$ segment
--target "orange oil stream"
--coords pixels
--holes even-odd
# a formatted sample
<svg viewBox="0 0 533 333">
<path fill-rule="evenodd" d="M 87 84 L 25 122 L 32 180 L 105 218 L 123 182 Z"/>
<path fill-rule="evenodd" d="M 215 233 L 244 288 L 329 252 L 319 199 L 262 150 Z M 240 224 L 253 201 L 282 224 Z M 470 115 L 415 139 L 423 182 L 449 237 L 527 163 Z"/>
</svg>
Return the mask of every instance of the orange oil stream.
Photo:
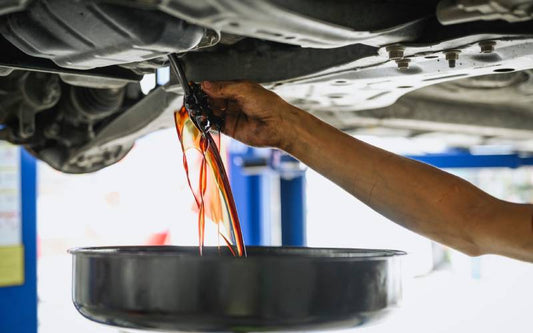
<svg viewBox="0 0 533 333">
<path fill-rule="evenodd" d="M 218 232 L 234 256 L 246 256 L 246 252 L 236 208 L 228 178 L 219 152 L 215 141 L 210 133 L 203 134 L 196 127 L 188 115 L 187 109 L 183 105 L 180 110 L 175 112 L 175 123 L 183 153 L 183 164 L 186 172 L 188 184 L 193 194 L 198 211 L 198 226 L 200 251 L 202 255 L 205 237 L 205 223 L 206 217 L 218 224 Z M 192 149 L 197 150 L 200 154 L 198 189 L 196 192 L 191 182 L 190 167 L 186 152 Z"/>
</svg>

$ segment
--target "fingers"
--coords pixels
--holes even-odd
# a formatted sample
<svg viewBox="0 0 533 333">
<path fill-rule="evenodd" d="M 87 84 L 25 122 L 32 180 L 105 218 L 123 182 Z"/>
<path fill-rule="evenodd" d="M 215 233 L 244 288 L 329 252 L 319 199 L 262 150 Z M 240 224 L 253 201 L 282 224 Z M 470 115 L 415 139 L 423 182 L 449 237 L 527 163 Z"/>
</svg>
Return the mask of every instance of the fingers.
<svg viewBox="0 0 533 333">
<path fill-rule="evenodd" d="M 226 99 L 210 99 L 209 103 L 214 115 L 223 119 L 221 131 L 228 135 L 233 136 L 242 113 L 241 109 L 235 101 Z"/>
<path fill-rule="evenodd" d="M 240 128 L 245 127 L 248 122 L 248 118 L 245 114 L 241 112 L 231 113 L 226 114 L 223 127 L 221 130 L 224 134 L 228 135 L 231 137 L 238 139 L 238 133 Z"/>
<path fill-rule="evenodd" d="M 238 122 L 238 116 L 236 115 L 231 114 L 225 116 L 224 121 L 223 128 L 221 129 L 222 133 L 234 138 L 237 127 L 236 129 L 236 125 Z"/>
<path fill-rule="evenodd" d="M 219 98 L 237 99 L 250 93 L 254 89 L 257 84 L 251 82 L 245 81 L 203 81 L 201 84 L 202 89 L 206 92 L 207 95 L 214 99 Z"/>
<path fill-rule="evenodd" d="M 227 117 L 228 114 L 236 114 L 241 112 L 241 108 L 238 103 L 232 100 L 222 99 L 215 99 L 209 98 L 209 105 L 214 115 L 223 118 Z"/>
<path fill-rule="evenodd" d="M 218 116 L 223 116 L 226 111 L 227 111 L 228 107 L 228 100 L 226 99 L 216 99 L 210 98 L 209 100 L 209 104 L 214 114 Z"/>
</svg>

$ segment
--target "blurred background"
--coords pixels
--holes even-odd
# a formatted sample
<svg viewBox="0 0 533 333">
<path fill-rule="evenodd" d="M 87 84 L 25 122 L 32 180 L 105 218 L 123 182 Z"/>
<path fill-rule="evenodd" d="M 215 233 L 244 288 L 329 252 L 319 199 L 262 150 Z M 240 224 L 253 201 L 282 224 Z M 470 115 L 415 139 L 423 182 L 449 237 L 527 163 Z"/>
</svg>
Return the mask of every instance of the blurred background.
<svg viewBox="0 0 533 333">
<path fill-rule="evenodd" d="M 39 333 L 80 332 L 117 332 L 121 330 L 90 322 L 77 313 L 70 300 L 71 264 L 67 249 L 83 246 L 157 244 L 198 245 L 197 219 L 192 195 L 187 185 L 181 159 L 181 151 L 174 128 L 151 134 L 137 141 L 136 146 L 121 162 L 95 173 L 83 175 L 70 175 L 57 172 L 43 163 L 38 163 L 38 194 L 37 198 Z M 305 233 L 307 245 L 318 247 L 382 248 L 408 251 L 403 267 L 406 279 L 403 305 L 383 322 L 374 326 L 354 330 L 362 332 L 503 332 L 531 332 L 533 327 L 532 305 L 533 293 L 533 265 L 496 256 L 471 258 L 432 242 L 396 225 L 373 211 L 319 174 L 300 165 L 297 169 L 305 174 L 305 213 L 307 222 Z M 447 170 L 471 182 L 499 198 L 519 202 L 533 202 L 533 167 L 516 168 L 451 169 Z M 279 189 L 279 173 L 266 171 L 258 162 L 247 168 L 250 178 L 261 172 L 262 182 L 267 185 L 270 195 L 263 217 L 263 231 L 267 236 L 261 242 L 276 245 L 280 244 Z M 420 137 L 411 139 L 362 135 L 361 139 L 397 153 L 411 155 L 434 153 L 446 147 L 443 137 Z M 229 152 L 229 166 L 242 163 L 235 153 L 249 148 L 224 138 L 223 144 Z M 258 150 L 257 156 L 268 155 L 270 150 Z M 208 244 L 217 244 L 216 236 L 207 239 Z"/>
<path fill-rule="evenodd" d="M 533 0 L 382 0 L 368 1 L 271 0 L 267 1 L 195 0 L 0 0 L 0 323 L 0 333 L 36 333 L 48 333 L 127 332 L 88 321 L 75 310 L 71 300 L 71 248 L 93 246 L 146 245 L 198 245 L 198 210 L 187 182 L 175 128 L 172 115 L 187 90 L 171 78 L 167 63 L 181 62 L 190 81 L 243 79 L 260 82 L 284 99 L 356 137 L 390 151 L 438 166 L 463 178 L 500 199 L 533 204 Z M 401 250 L 409 254 L 403 258 L 404 298 L 400 307 L 379 324 L 352 330 L 362 332 L 513 332 L 533 333 L 533 264 L 495 256 L 471 258 L 397 226 L 287 154 L 272 149 L 255 149 L 222 137 L 222 155 L 226 161 L 246 245 L 333 247 Z M 215 224 L 208 222 L 205 245 L 222 245 Z"/>
</svg>

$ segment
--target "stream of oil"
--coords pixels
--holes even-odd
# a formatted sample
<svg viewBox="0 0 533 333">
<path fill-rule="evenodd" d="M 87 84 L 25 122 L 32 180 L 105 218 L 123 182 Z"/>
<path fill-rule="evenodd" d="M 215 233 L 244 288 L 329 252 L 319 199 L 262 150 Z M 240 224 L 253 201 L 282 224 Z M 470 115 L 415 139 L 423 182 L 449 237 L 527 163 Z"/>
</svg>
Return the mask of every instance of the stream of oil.
<svg viewBox="0 0 533 333">
<path fill-rule="evenodd" d="M 200 253 L 202 255 L 205 238 L 205 228 L 206 218 L 217 224 L 219 237 L 222 238 L 234 256 L 246 256 L 246 252 L 236 208 L 228 178 L 216 142 L 210 133 L 203 133 L 197 129 L 184 106 L 180 110 L 175 112 L 175 123 L 183 153 L 183 163 L 187 176 L 188 184 L 192 191 L 198 211 L 198 225 Z M 200 154 L 197 190 L 191 181 L 191 163 L 187 153 L 194 150 Z M 220 140 L 220 135 L 216 135 L 217 139 Z"/>
</svg>

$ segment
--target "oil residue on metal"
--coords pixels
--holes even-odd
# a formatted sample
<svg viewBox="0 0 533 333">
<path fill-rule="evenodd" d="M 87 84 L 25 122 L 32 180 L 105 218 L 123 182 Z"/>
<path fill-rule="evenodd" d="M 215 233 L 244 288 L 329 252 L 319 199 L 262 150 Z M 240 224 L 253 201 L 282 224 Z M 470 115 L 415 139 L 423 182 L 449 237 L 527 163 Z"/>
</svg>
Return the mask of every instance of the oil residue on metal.
<svg viewBox="0 0 533 333">
<path fill-rule="evenodd" d="M 198 211 L 198 225 L 200 254 L 202 254 L 205 238 L 205 224 L 206 218 L 212 221 L 218 225 L 218 234 L 224 241 L 234 256 L 246 256 L 246 253 L 239 221 L 235 204 L 226 172 L 216 143 L 210 132 L 203 133 L 195 126 L 184 105 L 180 110 L 175 112 L 175 123 L 183 153 L 183 163 L 186 173 L 189 186 L 193 194 Z M 200 160 L 198 174 L 198 184 L 196 190 L 191 181 L 191 164 L 187 154 L 191 151 L 197 151 L 200 155 Z"/>
</svg>

